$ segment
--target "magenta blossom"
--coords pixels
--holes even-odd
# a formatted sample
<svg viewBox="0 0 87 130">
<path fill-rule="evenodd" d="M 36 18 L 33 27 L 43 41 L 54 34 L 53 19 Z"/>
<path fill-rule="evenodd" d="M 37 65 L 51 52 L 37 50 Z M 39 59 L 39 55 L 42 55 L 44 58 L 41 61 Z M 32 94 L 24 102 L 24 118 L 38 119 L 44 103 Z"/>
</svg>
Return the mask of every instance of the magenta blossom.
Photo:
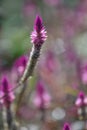
<svg viewBox="0 0 87 130">
<path fill-rule="evenodd" d="M 77 99 L 76 100 L 75 104 L 77 107 L 81 107 L 87 105 L 87 98 L 83 92 L 80 92 Z"/>
<path fill-rule="evenodd" d="M 67 123 L 65 123 L 63 129 L 64 130 L 71 130 L 70 125 Z"/>
<path fill-rule="evenodd" d="M 34 43 L 35 46 L 39 46 L 43 44 L 45 41 L 47 37 L 46 33 L 47 33 L 44 26 L 43 27 L 43 23 L 42 20 L 40 16 L 37 16 L 35 21 L 34 28 L 34 29 L 31 35 L 31 42 Z"/>
<path fill-rule="evenodd" d="M 33 102 L 36 107 L 40 109 L 41 108 L 46 108 L 50 105 L 51 97 L 47 91 L 46 90 L 43 83 L 40 81 L 37 83 L 36 90 L 36 91 Z"/>
<path fill-rule="evenodd" d="M 2 78 L 1 85 L 1 90 L 4 96 L 6 96 L 1 100 L 2 104 L 3 102 L 5 106 L 8 107 L 9 107 L 9 106 L 13 101 L 15 97 L 14 96 L 13 92 L 11 91 L 12 87 L 12 85 L 10 84 L 8 79 L 7 76 L 3 76 Z"/>
</svg>

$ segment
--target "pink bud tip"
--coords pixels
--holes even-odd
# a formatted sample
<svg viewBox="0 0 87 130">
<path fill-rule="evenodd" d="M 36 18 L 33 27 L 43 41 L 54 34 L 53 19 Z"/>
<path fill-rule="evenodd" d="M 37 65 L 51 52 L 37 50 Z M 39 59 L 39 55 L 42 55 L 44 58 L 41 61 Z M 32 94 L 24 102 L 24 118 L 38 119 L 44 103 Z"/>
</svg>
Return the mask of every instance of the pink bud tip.
<svg viewBox="0 0 87 130">
<path fill-rule="evenodd" d="M 39 33 L 43 27 L 42 18 L 41 17 L 37 15 L 35 21 L 34 29 Z"/>
</svg>

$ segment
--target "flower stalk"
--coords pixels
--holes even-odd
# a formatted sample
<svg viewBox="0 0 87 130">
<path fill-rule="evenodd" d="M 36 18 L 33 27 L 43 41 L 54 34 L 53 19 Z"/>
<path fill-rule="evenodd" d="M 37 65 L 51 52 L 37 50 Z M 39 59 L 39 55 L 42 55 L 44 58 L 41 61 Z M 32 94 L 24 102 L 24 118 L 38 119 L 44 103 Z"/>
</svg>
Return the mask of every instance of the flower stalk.
<svg viewBox="0 0 87 130">
<path fill-rule="evenodd" d="M 45 29 L 43 25 L 42 20 L 40 17 L 41 16 L 37 16 L 35 21 L 33 33 L 32 31 L 31 36 L 31 41 L 33 44 L 32 50 L 30 54 L 30 57 L 29 58 L 23 74 L 19 82 L 19 86 L 23 84 L 28 78 L 32 76 L 33 72 L 37 62 L 40 55 L 41 48 L 43 43 L 45 42 L 46 38 L 47 38 Z M 27 85 L 26 87 L 24 86 L 23 85 L 21 92 L 20 92 L 17 104 L 16 113 L 19 107 L 20 102 L 21 103 L 23 95 L 25 94 L 25 92 Z"/>
</svg>

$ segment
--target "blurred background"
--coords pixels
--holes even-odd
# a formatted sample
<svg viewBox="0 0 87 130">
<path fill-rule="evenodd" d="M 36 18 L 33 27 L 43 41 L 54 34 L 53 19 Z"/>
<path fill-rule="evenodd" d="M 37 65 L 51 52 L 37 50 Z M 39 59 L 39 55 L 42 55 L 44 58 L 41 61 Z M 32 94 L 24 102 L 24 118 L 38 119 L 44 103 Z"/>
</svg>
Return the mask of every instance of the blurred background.
<svg viewBox="0 0 87 130">
<path fill-rule="evenodd" d="M 21 125 L 21 130 L 38 130 L 40 126 L 41 129 L 50 130 L 57 130 L 55 129 L 61 130 L 63 126 L 64 122 L 69 122 L 71 125 L 73 130 L 83 130 L 83 129 L 87 130 L 87 126 L 86 122 L 87 114 L 85 120 L 83 115 L 78 116 L 77 107 L 75 106 L 75 102 L 79 92 L 82 91 L 86 94 L 87 88 L 87 29 L 87 0 L 14 0 L 0 0 L 0 71 L 1 77 L 4 73 L 9 75 L 9 79 L 11 83 L 12 83 L 14 87 L 16 83 L 20 77 L 20 73 L 21 69 L 23 62 L 23 56 L 27 57 L 30 53 L 32 46 L 30 39 L 30 35 L 33 29 L 33 26 L 36 15 L 39 14 L 43 19 L 44 24 L 47 31 L 48 38 L 46 42 L 43 46 L 41 54 L 36 67 L 34 73 L 33 77 L 25 84 L 29 86 L 26 91 L 26 93 L 20 106 L 18 112 L 18 120 Z M 39 108 L 40 101 L 39 97 L 35 101 L 36 92 L 38 91 L 37 86 L 42 86 L 44 93 L 44 105 L 46 102 L 46 106 L 44 111 Z M 16 95 L 19 93 L 20 87 L 14 91 Z M 40 117 L 44 117 L 45 122 L 41 120 L 44 120 Z M 85 112 L 87 113 L 87 109 Z"/>
</svg>

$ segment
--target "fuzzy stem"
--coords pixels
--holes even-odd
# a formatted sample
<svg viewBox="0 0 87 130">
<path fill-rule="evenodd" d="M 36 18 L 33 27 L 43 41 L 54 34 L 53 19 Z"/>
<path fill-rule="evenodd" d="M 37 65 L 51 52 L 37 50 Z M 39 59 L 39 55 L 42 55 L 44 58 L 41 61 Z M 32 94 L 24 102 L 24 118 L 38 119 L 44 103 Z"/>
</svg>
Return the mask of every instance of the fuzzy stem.
<svg viewBox="0 0 87 130">
<path fill-rule="evenodd" d="M 40 53 L 41 46 L 40 46 L 36 48 L 33 44 L 32 50 L 30 54 L 30 56 L 26 67 L 22 77 L 19 83 L 20 84 L 24 83 L 28 78 L 28 77 L 32 76 L 33 71 L 37 61 L 39 57 Z"/>
<path fill-rule="evenodd" d="M 33 45 L 32 50 L 30 54 L 29 61 L 28 59 L 27 65 L 23 74 L 22 78 L 20 80 L 19 85 L 23 84 L 31 75 L 32 77 L 32 74 L 38 59 L 40 54 L 41 46 L 35 47 L 37 46 Z M 20 102 L 21 104 L 22 98 L 23 96 L 27 87 L 28 86 L 25 87 L 24 85 L 19 95 L 18 101 L 17 104 L 16 112 L 17 112 L 19 104 Z"/>
</svg>

